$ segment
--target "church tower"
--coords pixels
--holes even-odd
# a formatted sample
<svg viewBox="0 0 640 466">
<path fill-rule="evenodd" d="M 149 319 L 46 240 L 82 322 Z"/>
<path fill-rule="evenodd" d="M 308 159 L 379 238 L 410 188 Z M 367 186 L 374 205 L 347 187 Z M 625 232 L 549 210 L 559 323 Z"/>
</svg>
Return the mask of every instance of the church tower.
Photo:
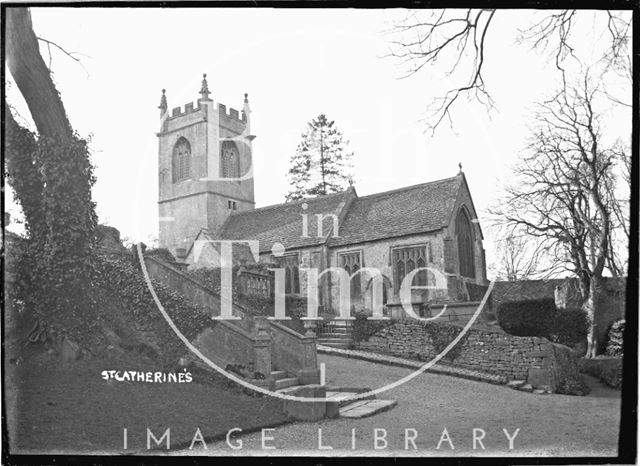
<svg viewBox="0 0 640 466">
<path fill-rule="evenodd" d="M 159 139 L 159 235 L 160 247 L 167 248 L 175 255 L 179 249 L 188 249 L 200 230 L 206 228 L 214 238 L 221 226 L 232 212 L 251 210 L 255 207 L 252 159 L 252 141 L 254 137 L 250 131 L 250 110 L 246 93 L 242 113 L 219 103 L 215 105 L 211 98 L 205 73 L 196 107 L 191 103 L 187 103 L 184 108 L 176 107 L 168 114 L 165 90 L 162 91 L 160 110 L 161 127 L 157 135 Z"/>
</svg>

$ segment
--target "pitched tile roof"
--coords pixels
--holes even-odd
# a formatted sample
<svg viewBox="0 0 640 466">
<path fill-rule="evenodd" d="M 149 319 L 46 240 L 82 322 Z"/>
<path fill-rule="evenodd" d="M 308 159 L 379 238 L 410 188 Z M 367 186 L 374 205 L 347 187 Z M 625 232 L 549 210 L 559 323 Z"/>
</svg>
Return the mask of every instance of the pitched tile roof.
<svg viewBox="0 0 640 466">
<path fill-rule="evenodd" d="M 329 242 L 330 246 L 343 245 L 438 230 L 448 225 L 462 180 L 461 176 L 454 177 L 361 197 L 354 200 L 351 204 L 343 223 L 340 227 L 339 237 L 332 237 Z"/>
<path fill-rule="evenodd" d="M 457 176 L 361 197 L 351 190 L 290 203 L 280 204 L 232 214 L 223 226 L 220 233 L 220 239 L 259 240 L 261 252 L 269 251 L 274 242 L 280 242 L 288 249 L 324 244 L 327 240 L 332 222 L 326 218 L 323 237 L 317 237 L 317 223 L 316 214 L 333 214 L 341 218 L 338 237 L 331 236 L 328 240 L 329 247 L 440 230 L 448 224 L 463 178 Z M 307 214 L 308 224 L 308 237 L 302 237 L 302 214 Z M 301 207 L 304 202 L 308 205 L 306 210 Z"/>
<path fill-rule="evenodd" d="M 220 239 L 249 240 L 259 240 L 261 252 L 270 251 L 274 242 L 280 242 L 288 249 L 323 244 L 330 233 L 332 224 L 331 217 L 325 218 L 323 236 L 317 238 L 317 221 L 316 214 L 322 214 L 326 216 L 333 214 L 339 217 L 348 199 L 354 196 L 352 189 L 341 192 L 293 202 L 269 206 L 249 211 L 233 213 L 221 228 Z M 308 226 L 307 237 L 303 237 L 303 219 L 302 214 L 307 214 Z M 307 204 L 307 208 L 303 210 L 303 204 Z"/>
</svg>

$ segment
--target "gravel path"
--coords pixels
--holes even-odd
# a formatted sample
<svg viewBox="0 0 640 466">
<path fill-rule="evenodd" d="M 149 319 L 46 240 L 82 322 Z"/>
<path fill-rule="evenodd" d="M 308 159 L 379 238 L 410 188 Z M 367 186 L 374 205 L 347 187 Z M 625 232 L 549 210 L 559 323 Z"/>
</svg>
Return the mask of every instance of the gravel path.
<svg viewBox="0 0 640 466">
<path fill-rule="evenodd" d="M 328 455 L 449 456 L 453 455 L 532 456 L 616 456 L 620 406 L 619 392 L 607 388 L 592 380 L 593 392 L 585 397 L 558 395 L 535 395 L 500 386 L 431 373 L 427 373 L 377 397 L 398 400 L 398 404 L 394 409 L 369 418 L 326 420 L 314 423 L 297 423 L 278 427 L 264 435 L 274 439 L 265 441 L 267 446 L 275 446 L 275 450 L 262 449 L 262 432 L 233 437 L 232 443 L 242 440 L 242 449 L 232 450 L 225 442 L 209 443 L 207 451 L 201 447 L 172 453 L 207 455 Z M 413 372 L 409 369 L 320 354 L 319 361 L 325 363 L 327 385 L 377 388 Z M 378 436 L 385 434 L 386 448 L 375 449 L 375 429 L 380 429 Z M 511 436 L 519 429 L 511 451 L 503 429 Z M 484 437 L 474 450 L 473 433 L 474 427 L 479 438 L 484 431 Z M 437 446 L 446 427 L 451 442 L 443 441 L 438 451 Z M 318 437 L 320 428 L 323 446 L 331 446 L 334 450 L 319 450 Z M 353 432 L 355 432 L 355 450 L 351 450 Z M 384 447 L 384 442 L 380 439 L 377 446 Z M 414 443 L 406 440 L 415 435 Z"/>
</svg>

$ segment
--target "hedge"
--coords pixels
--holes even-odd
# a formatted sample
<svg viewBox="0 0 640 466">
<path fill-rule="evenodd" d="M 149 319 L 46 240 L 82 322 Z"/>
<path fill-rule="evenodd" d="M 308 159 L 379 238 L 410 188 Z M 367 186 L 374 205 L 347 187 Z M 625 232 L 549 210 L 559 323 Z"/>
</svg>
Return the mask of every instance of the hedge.
<svg viewBox="0 0 640 466">
<path fill-rule="evenodd" d="M 546 336 L 550 334 L 556 311 L 555 303 L 553 299 L 546 298 L 535 300 L 527 300 L 504 302 L 498 307 L 497 318 L 499 326 L 506 332 L 512 335 L 519 336 Z"/>
<path fill-rule="evenodd" d="M 505 332 L 517 336 L 534 336 L 546 338 L 553 342 L 562 344 L 571 347 L 575 347 L 584 341 L 588 332 L 588 321 L 586 313 L 581 309 L 577 308 L 562 310 L 556 309 L 554 300 L 549 298 L 544 299 L 516 301 L 502 303 L 498 309 L 498 323 Z"/>
<path fill-rule="evenodd" d="M 588 321 L 586 313 L 581 309 L 575 309 L 558 310 L 553 319 L 550 331 L 548 335 L 542 335 L 554 342 L 560 343 L 570 347 L 574 347 L 584 341 L 588 332 Z"/>
</svg>

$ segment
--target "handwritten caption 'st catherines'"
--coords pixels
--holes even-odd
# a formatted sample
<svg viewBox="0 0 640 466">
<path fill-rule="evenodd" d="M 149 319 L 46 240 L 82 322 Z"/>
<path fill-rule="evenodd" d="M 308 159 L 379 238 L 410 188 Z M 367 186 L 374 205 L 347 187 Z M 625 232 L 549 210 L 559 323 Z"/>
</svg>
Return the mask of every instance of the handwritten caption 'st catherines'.
<svg viewBox="0 0 640 466">
<path fill-rule="evenodd" d="M 139 382 L 162 383 L 188 383 L 192 381 L 192 376 L 190 372 L 182 372 L 172 373 L 128 370 L 119 371 L 115 370 L 103 370 L 101 373 L 101 378 L 107 381 L 113 380 L 121 382 Z"/>
</svg>

